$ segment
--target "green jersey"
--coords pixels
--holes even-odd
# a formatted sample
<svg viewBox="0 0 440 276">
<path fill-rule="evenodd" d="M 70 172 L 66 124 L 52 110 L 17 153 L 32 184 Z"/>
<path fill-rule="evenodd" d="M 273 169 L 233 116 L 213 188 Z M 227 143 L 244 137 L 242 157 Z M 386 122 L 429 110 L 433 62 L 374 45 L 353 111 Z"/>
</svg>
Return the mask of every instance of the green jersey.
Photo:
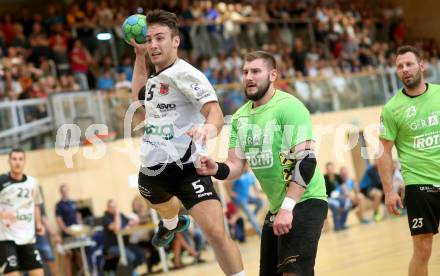
<svg viewBox="0 0 440 276">
<path fill-rule="evenodd" d="M 290 149 L 302 142 L 313 139 L 311 120 L 309 112 L 299 100 L 290 94 L 277 90 L 272 98 L 264 105 L 254 108 L 251 101 L 242 106 L 233 116 L 229 148 L 236 148 L 238 155 L 245 154 L 240 158 L 245 158 L 255 174 L 268 198 L 271 212 L 276 213 L 279 209 L 286 194 L 287 189 L 291 179 L 291 174 L 294 167 L 294 160 L 288 158 Z M 302 197 L 299 202 L 312 198 L 327 200 L 324 178 L 320 170 L 316 167 L 315 172 Z"/>
<path fill-rule="evenodd" d="M 425 184 L 440 184 L 440 86 L 433 84 L 427 84 L 427 91 L 421 95 L 414 97 L 407 96 L 402 90 L 398 91 L 388 103 L 383 108 L 381 116 L 380 138 L 387 140 L 394 141 L 401 164 L 402 174 L 406 185 Z"/>
</svg>

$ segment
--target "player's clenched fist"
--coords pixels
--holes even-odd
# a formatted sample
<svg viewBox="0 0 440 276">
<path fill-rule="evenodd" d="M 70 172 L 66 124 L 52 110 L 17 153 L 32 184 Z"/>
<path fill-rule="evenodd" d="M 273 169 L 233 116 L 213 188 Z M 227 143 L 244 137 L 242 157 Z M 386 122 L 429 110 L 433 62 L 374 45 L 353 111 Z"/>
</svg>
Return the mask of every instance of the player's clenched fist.
<svg viewBox="0 0 440 276">
<path fill-rule="evenodd" d="M 211 158 L 206 156 L 202 156 L 199 161 L 200 163 L 200 167 L 196 169 L 197 173 L 200 175 L 208 176 L 212 176 L 216 174 L 218 170 L 218 164 Z"/>
</svg>

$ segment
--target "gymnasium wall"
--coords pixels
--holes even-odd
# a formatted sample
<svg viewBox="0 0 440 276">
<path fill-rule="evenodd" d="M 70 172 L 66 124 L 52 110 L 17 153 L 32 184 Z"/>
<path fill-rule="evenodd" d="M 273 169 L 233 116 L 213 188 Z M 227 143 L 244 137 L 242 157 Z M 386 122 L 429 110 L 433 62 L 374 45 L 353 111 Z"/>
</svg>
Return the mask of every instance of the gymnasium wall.
<svg viewBox="0 0 440 276">
<path fill-rule="evenodd" d="M 388 2 L 392 3 L 394 6 L 399 7 L 403 10 L 403 14 L 405 23 L 408 28 L 408 34 L 411 39 L 430 38 L 437 38 L 437 41 L 440 36 L 440 17 L 438 16 L 438 12 L 440 9 L 440 1 L 436 0 L 415 1 L 413 0 L 388 0 Z"/>
<path fill-rule="evenodd" d="M 116 199 L 122 211 L 127 212 L 131 211 L 131 201 L 138 193 L 135 183 L 129 187 L 129 177 L 133 176 L 132 181 L 136 181 L 139 163 L 138 150 L 141 138 L 127 139 L 104 144 L 106 154 L 101 158 L 94 161 L 84 156 L 98 153 L 96 147 L 91 146 L 69 149 L 75 152 L 71 161 L 72 168 L 67 168 L 63 158 L 56 153 L 54 149 L 37 150 L 27 153 L 26 173 L 37 178 L 43 187 L 47 212 L 52 221 L 54 217 L 54 206 L 60 197 L 58 189 L 62 183 L 69 183 L 71 190 L 71 198 L 76 199 L 91 199 L 95 214 L 100 215 L 105 209 L 106 201 L 111 198 Z M 379 123 L 380 107 L 368 108 L 312 115 L 318 147 L 318 160 L 320 168 L 324 171 L 325 163 L 330 160 L 336 162 L 336 169 L 343 165 L 348 167 L 353 175 L 357 168 L 353 162 L 353 158 L 360 160 L 358 156 L 353 156 L 353 152 L 344 146 L 347 141 L 347 129 L 342 125 L 347 124 L 357 125 L 361 130 L 367 131 L 370 125 Z M 225 159 L 227 155 L 228 129 L 224 130 L 216 141 L 211 141 L 208 145 L 213 156 L 220 160 Z M 7 155 L 0 155 L 0 172 L 8 171 Z M 356 165 L 363 167 L 363 163 L 358 161 Z"/>
</svg>

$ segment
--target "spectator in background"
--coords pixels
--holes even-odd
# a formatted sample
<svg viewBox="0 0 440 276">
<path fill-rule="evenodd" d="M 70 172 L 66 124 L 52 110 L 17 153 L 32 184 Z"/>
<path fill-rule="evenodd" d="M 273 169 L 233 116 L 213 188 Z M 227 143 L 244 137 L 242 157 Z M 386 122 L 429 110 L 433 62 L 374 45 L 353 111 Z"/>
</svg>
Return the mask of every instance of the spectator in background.
<svg viewBox="0 0 440 276">
<path fill-rule="evenodd" d="M 228 201 L 226 205 L 225 211 L 225 215 L 227 219 L 229 230 L 233 239 L 238 241 L 242 243 L 246 241 L 246 235 L 244 225 L 244 220 L 240 215 L 238 212 L 237 208 L 233 202 L 232 201 Z"/>
<path fill-rule="evenodd" d="M 341 176 L 335 173 L 334 163 L 330 162 L 327 162 L 326 167 L 326 172 L 324 176 L 326 187 L 327 194 L 328 198 L 328 204 L 329 208 L 332 212 L 332 216 L 333 220 L 334 230 L 337 231 L 346 229 L 346 225 L 345 225 L 347 217 L 352 205 L 348 193 L 346 186 L 344 186 Z"/>
<path fill-rule="evenodd" d="M 14 29 L 12 19 L 12 17 L 10 13 L 5 13 L 3 16 L 2 20 L 1 25 L 0 24 L 4 36 L 5 42 L 6 45 L 9 46 L 11 45 L 14 37 Z"/>
<path fill-rule="evenodd" d="M 131 83 L 133 73 L 132 62 L 133 64 L 132 58 L 129 56 L 125 56 L 122 61 L 122 62 L 118 67 L 116 71 L 119 73 L 124 73 L 125 75 L 126 80 L 130 81 Z"/>
<path fill-rule="evenodd" d="M 348 195 L 351 201 L 351 207 L 357 207 L 356 214 L 359 220 L 362 224 L 366 224 L 370 223 L 370 220 L 364 218 L 364 213 L 366 209 L 366 199 L 364 195 L 360 191 L 359 185 L 349 176 L 348 169 L 344 166 L 340 168 L 340 175 L 342 183 L 341 183 L 343 188 Z"/>
<path fill-rule="evenodd" d="M 118 79 L 115 85 L 115 89 L 118 90 L 127 90 L 129 93 L 131 90 L 131 81 L 130 81 L 126 79 L 126 74 L 123 72 L 117 73 Z"/>
<path fill-rule="evenodd" d="M 87 75 L 89 71 L 89 67 L 92 61 L 92 58 L 88 50 L 84 46 L 80 39 L 74 40 L 73 48 L 70 55 L 71 65 L 71 69 L 76 79 L 79 84 L 81 90 L 85 90 L 89 89 L 89 85 Z"/>
<path fill-rule="evenodd" d="M 327 194 L 328 197 L 330 197 L 331 192 L 341 185 L 342 181 L 340 175 L 336 174 L 333 162 L 327 162 L 325 167 L 326 171 L 324 175 L 325 182 Z"/>
<path fill-rule="evenodd" d="M 115 200 L 111 199 L 107 201 L 107 205 L 103 220 L 104 233 L 103 242 L 103 249 L 105 257 L 120 257 L 120 252 L 117 240 L 116 234 L 120 231 L 136 225 L 138 224 L 138 221 L 134 219 L 129 219 L 123 214 L 120 211 Z M 138 246 L 129 243 L 128 235 L 123 237 L 126 251 L 127 262 L 135 267 L 145 262 L 145 253 L 143 249 Z"/>
<path fill-rule="evenodd" d="M 361 191 L 365 196 L 373 201 L 373 209 L 374 211 L 373 218 L 375 221 L 379 221 L 382 219 L 382 215 L 380 213 L 380 208 L 383 196 L 381 180 L 377 168 L 377 163 L 369 166 L 365 172 L 360 183 L 360 187 Z"/>
<path fill-rule="evenodd" d="M 55 209 L 56 217 L 56 221 L 59 227 L 62 232 L 63 239 L 70 237 L 70 232 L 68 226 L 79 224 L 83 221 L 78 210 L 76 202 L 71 199 L 69 195 L 70 190 L 68 184 L 62 184 L 59 189 L 61 195 L 61 199 L 56 205 Z M 66 253 L 64 257 L 64 272 L 66 276 L 72 276 L 72 263 L 76 254 L 70 254 Z"/>
<path fill-rule="evenodd" d="M 107 0 L 101 0 L 98 5 L 96 10 L 97 16 L 97 20 L 98 26 L 103 27 L 107 30 L 111 30 L 110 29 L 112 25 L 114 16 L 113 11 L 109 6 Z"/>
<path fill-rule="evenodd" d="M 40 64 L 40 60 L 41 58 L 45 58 L 47 59 L 51 58 L 51 51 L 49 47 L 49 42 L 41 24 L 37 22 L 35 22 L 32 28 L 32 32 L 29 38 L 29 40 L 31 48 L 31 54 L 29 58 L 30 61 L 37 66 Z"/>
<path fill-rule="evenodd" d="M 106 69 L 108 70 L 106 70 L 98 76 L 97 88 L 101 90 L 111 91 L 114 90 L 115 86 L 115 84 L 110 70 Z"/>
<path fill-rule="evenodd" d="M 247 217 L 248 220 L 251 224 L 258 236 L 261 236 L 262 232 L 260 224 L 257 220 L 257 215 L 263 204 L 263 200 L 257 196 L 261 192 L 258 190 L 255 177 L 247 164 L 243 173 L 238 179 L 237 179 L 232 182 L 232 186 L 231 197 L 235 205 L 243 211 Z M 250 194 L 250 188 L 253 187 L 254 189 L 255 196 Z M 250 209 L 250 205 L 255 205 L 255 209 L 253 210 Z"/>
<path fill-rule="evenodd" d="M 15 23 L 14 26 L 14 37 L 12 41 L 11 46 L 15 47 L 28 51 L 30 47 L 29 41 L 24 33 L 24 29 L 22 25 L 19 23 Z"/>
<path fill-rule="evenodd" d="M 291 54 L 291 58 L 293 62 L 293 66 L 296 70 L 301 72 L 303 76 L 307 76 L 306 66 L 306 62 L 307 52 L 305 49 L 304 44 L 301 38 L 296 38 L 294 42 L 294 44 L 293 49 Z"/>
<path fill-rule="evenodd" d="M 51 49 L 54 61 L 56 65 L 59 74 L 64 74 L 70 72 L 70 66 L 68 48 L 68 38 L 64 30 L 63 25 L 58 23 L 53 26 L 53 32 L 49 39 L 49 45 Z"/>
<path fill-rule="evenodd" d="M 65 22 L 65 16 L 60 10 L 57 5 L 53 4 L 49 4 L 47 7 L 47 11 L 44 21 L 43 19 L 43 24 L 47 32 L 53 31 L 53 27 L 58 24 L 64 24 Z"/>
<path fill-rule="evenodd" d="M 75 77 L 72 75 L 68 74 L 64 74 L 60 76 L 59 81 L 60 91 L 78 91 L 80 90 L 80 86 L 75 82 Z"/>
<path fill-rule="evenodd" d="M 151 238 L 154 234 L 154 230 L 146 231 L 140 230 L 142 231 L 136 232 L 131 234 L 130 239 L 130 243 L 135 244 L 146 250 L 146 260 L 148 274 L 153 272 L 153 266 L 159 263 L 160 259 L 158 250 L 153 246 L 151 242 Z M 133 215 L 135 215 L 139 224 L 147 224 L 152 223 L 152 219 L 149 207 L 144 200 L 140 196 L 136 196 L 132 202 L 132 209 Z"/>
<path fill-rule="evenodd" d="M 67 12 L 66 16 L 66 20 L 69 27 L 72 27 L 79 23 L 83 22 L 85 17 L 85 13 L 81 10 L 78 3 L 73 2 Z"/>
</svg>

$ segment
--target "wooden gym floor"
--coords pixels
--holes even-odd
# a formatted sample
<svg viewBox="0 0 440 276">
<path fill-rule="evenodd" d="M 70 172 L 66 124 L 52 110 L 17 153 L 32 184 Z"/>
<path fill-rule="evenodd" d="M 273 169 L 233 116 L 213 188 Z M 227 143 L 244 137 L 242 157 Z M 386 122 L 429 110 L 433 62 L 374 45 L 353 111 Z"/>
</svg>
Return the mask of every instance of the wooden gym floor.
<svg viewBox="0 0 440 276">
<path fill-rule="evenodd" d="M 340 232 L 327 231 L 322 234 L 319 246 L 315 269 L 315 275 L 320 276 L 400 276 L 407 275 L 407 268 L 412 252 L 412 243 L 406 217 L 388 218 L 381 222 L 367 225 L 353 225 L 348 230 Z M 203 252 L 203 258 L 208 262 L 201 264 L 188 266 L 183 269 L 175 270 L 163 275 L 176 276 L 196 276 L 201 275 L 217 276 L 224 275 L 215 261 L 211 249 Z M 240 245 L 247 276 L 253 276 L 258 275 L 259 259 L 259 239 L 255 236 L 251 236 L 245 244 Z M 429 275 L 440 275 L 440 238 L 438 234 L 434 238 L 433 251 L 430 262 Z"/>
</svg>

